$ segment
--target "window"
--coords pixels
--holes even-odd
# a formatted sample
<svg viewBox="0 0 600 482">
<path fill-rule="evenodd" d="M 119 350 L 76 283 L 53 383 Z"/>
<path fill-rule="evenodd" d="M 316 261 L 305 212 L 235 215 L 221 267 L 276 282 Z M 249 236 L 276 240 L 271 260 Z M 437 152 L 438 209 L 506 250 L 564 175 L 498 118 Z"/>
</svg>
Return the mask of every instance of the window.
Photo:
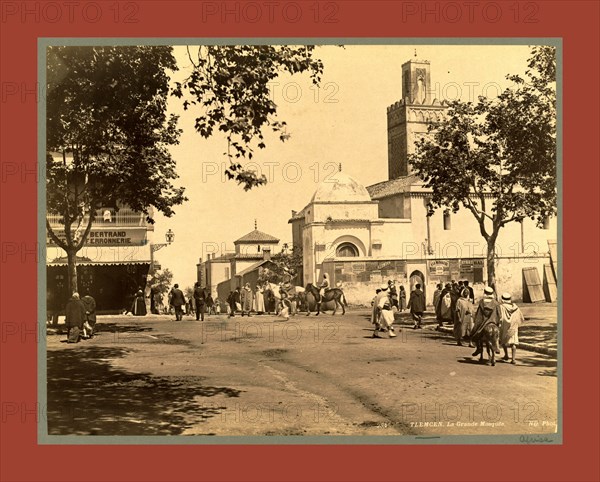
<svg viewBox="0 0 600 482">
<path fill-rule="evenodd" d="M 359 256 L 358 250 L 354 244 L 350 243 L 343 243 L 338 246 L 338 247 L 336 251 L 336 256 L 339 257 L 355 257 Z"/>
</svg>

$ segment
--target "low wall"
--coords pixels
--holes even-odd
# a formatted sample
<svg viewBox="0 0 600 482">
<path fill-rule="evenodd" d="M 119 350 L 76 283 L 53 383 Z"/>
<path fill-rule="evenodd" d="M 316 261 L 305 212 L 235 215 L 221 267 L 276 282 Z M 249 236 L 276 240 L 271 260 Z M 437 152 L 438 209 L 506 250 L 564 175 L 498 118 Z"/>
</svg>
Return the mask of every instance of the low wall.
<svg viewBox="0 0 600 482">
<path fill-rule="evenodd" d="M 548 255 L 541 255 L 519 258 L 499 258 L 496 267 L 496 283 L 499 294 L 506 292 L 510 293 L 514 301 L 523 302 L 523 277 L 522 272 L 523 268 L 533 267 L 537 269 L 541 281 L 543 282 L 543 264 L 550 264 L 550 259 Z M 356 282 L 343 282 L 341 286 L 349 304 L 369 307 L 377 289 L 381 287 L 382 283 L 378 281 L 358 281 Z M 425 291 L 427 304 L 432 310 L 432 301 L 437 282 L 425 279 Z M 470 287 L 474 288 L 475 299 L 482 298 L 486 283 L 472 283 Z M 409 295 L 410 287 L 407 282 L 404 286 L 407 293 L 407 303 Z"/>
<path fill-rule="evenodd" d="M 509 292 L 515 301 L 522 301 L 524 293 L 523 278 L 523 269 L 534 267 L 537 269 L 540 281 L 543 283 L 544 279 L 544 264 L 552 264 L 549 255 L 545 254 L 544 255 L 524 257 L 520 258 L 500 258 L 496 266 L 496 284 L 499 293 Z"/>
</svg>

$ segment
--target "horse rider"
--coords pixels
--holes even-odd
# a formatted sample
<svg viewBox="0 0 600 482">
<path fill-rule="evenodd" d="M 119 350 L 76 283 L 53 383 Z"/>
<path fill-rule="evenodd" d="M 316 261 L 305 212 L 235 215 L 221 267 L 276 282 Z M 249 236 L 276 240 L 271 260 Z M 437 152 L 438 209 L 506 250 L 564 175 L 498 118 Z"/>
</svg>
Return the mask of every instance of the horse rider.
<svg viewBox="0 0 600 482">
<path fill-rule="evenodd" d="M 330 284 L 329 280 L 328 275 L 329 274 L 325 273 L 323 275 L 323 280 L 321 284 L 319 286 L 320 291 L 320 295 L 322 298 L 325 294 L 330 288 Z"/>
<path fill-rule="evenodd" d="M 495 323 L 498 327 L 501 325 L 502 315 L 500 304 L 494 297 L 494 290 L 490 287 L 486 287 L 484 290 L 484 296 L 479 302 L 474 319 L 474 326 L 471 333 L 471 339 L 478 349 L 471 355 L 474 357 L 481 354 L 483 351 L 483 344 L 481 338 L 482 333 L 485 327 L 490 323 Z M 497 351 L 498 355 L 501 352 Z"/>
<path fill-rule="evenodd" d="M 284 273 L 282 277 L 281 289 L 285 290 L 288 294 L 293 290 L 293 286 L 292 282 L 295 278 L 296 276 L 291 274 L 289 270 L 285 268 L 283 269 Z"/>
</svg>

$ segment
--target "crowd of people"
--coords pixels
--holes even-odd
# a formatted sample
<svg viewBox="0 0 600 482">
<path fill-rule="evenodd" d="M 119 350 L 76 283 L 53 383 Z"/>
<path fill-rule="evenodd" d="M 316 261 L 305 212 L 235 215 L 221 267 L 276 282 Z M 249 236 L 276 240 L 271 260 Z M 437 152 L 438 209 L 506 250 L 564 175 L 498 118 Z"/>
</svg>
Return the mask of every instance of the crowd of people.
<svg viewBox="0 0 600 482">
<path fill-rule="evenodd" d="M 176 283 L 168 295 L 169 305 L 173 310 L 177 321 L 181 321 L 184 315 L 195 315 L 197 321 L 204 321 L 206 315 L 219 315 L 223 313 L 233 318 L 236 313 L 250 317 L 251 313 L 258 314 L 269 313 L 274 310 L 271 289 L 268 283 L 259 283 L 253 290 L 249 283 L 230 292 L 226 300 L 222 300 L 217 297 L 213 297 L 208 289 L 202 286 L 196 281 L 191 298 L 187 298 Z"/>
<path fill-rule="evenodd" d="M 492 287 L 485 287 L 483 296 L 476 305 L 474 291 L 467 280 L 461 281 L 437 285 L 433 297 L 433 305 L 438 325 L 435 330 L 440 330 L 445 323 L 453 325 L 453 334 L 458 346 L 463 346 L 463 342 L 476 349 L 472 356 L 481 355 L 483 348 L 482 335 L 487 325 L 492 323 L 499 328 L 499 346 L 504 349 L 504 360 L 516 365 L 516 348 L 518 344 L 518 328 L 525 321 L 520 309 L 512 300 L 510 293 L 503 293 L 499 302 Z M 373 338 L 380 338 L 379 332 L 387 332 L 390 338 L 395 337 L 394 320 L 394 312 L 402 312 L 405 308 L 409 310 L 413 321 L 413 329 L 422 329 L 422 321 L 426 308 L 426 300 L 420 284 L 416 284 L 410 295 L 408 303 L 404 306 L 402 299 L 407 299 L 403 285 L 397 289 L 394 282 L 390 280 L 387 285 L 383 285 L 376 290 L 376 294 L 372 301 L 372 310 L 371 321 L 374 326 Z M 511 352 L 510 358 L 508 352 L 509 348 Z"/>
<path fill-rule="evenodd" d="M 524 320 L 521 310 L 513 303 L 510 293 L 504 293 L 498 301 L 492 287 L 485 287 L 483 296 L 476 305 L 473 289 L 466 280 L 437 285 L 432 299 L 437 323 L 436 330 L 440 330 L 444 324 L 452 324 L 454 337 L 458 346 L 463 346 L 463 342 L 476 349 L 472 356 L 482 354 L 482 333 L 488 324 L 493 323 L 499 328 L 499 344 L 504 350 L 504 359 L 515 365 L 516 349 L 518 342 L 518 329 Z M 203 321 L 206 315 L 226 313 L 231 318 L 237 313 L 250 317 L 251 313 L 260 314 L 276 311 L 272 289 L 269 283 L 259 283 L 253 290 L 249 283 L 230 292 L 225 304 L 197 282 L 194 286 L 193 295 L 188 299 L 176 283 L 168 294 L 168 304 L 173 309 L 176 321 L 182 321 L 184 315 L 195 315 L 197 321 Z M 380 338 L 379 332 L 386 332 L 390 338 L 396 337 L 394 325 L 394 313 L 409 310 L 413 324 L 413 329 L 423 329 L 422 320 L 427 307 L 425 295 L 420 284 L 416 283 L 408 298 L 404 286 L 398 286 L 392 280 L 378 288 L 372 302 L 371 322 L 374 326 L 373 338 Z M 94 336 L 96 321 L 96 302 L 87 290 L 85 296 L 81 299 L 78 293 L 73 293 L 65 308 L 68 343 L 75 343 Z M 134 297 L 131 313 L 136 316 L 146 315 L 146 305 L 144 295 L 140 288 Z M 280 287 L 279 312 L 289 311 L 285 282 Z M 320 288 L 326 289 L 327 278 Z M 508 349 L 512 352 L 509 358 Z"/>
</svg>

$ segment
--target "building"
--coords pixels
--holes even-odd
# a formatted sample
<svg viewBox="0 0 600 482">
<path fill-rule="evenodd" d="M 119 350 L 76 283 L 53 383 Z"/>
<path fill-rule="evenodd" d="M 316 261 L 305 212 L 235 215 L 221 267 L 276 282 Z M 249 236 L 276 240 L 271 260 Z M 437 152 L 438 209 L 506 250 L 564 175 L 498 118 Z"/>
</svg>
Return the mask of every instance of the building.
<svg viewBox="0 0 600 482">
<path fill-rule="evenodd" d="M 341 170 L 317 188 L 307 205 L 299 212 L 292 211 L 291 219 L 293 244 L 303 246 L 303 283 L 320 282 L 324 273 L 328 273 L 332 284 L 342 283 L 349 302 L 366 304 L 372 297 L 376 288 L 391 279 L 411 290 L 418 282 L 424 287 L 427 300 L 431 303 L 436 283 L 468 279 L 478 293 L 482 293 L 487 276 L 486 255 L 487 247 L 472 213 L 464 209 L 453 215 L 448 210 L 431 213 L 428 205 L 430 192 L 413 173 L 407 156 L 414 151 L 414 142 L 425 133 L 430 122 L 443 117 L 446 107 L 445 103 L 431 98 L 430 62 L 413 59 L 402 65 L 402 99 L 387 108 L 388 130 L 388 180 L 366 187 Z M 498 289 L 510 292 L 515 299 L 533 299 L 533 290 L 539 295 L 544 278 L 544 292 L 551 291 L 556 278 L 555 251 L 557 233 L 556 220 L 549 220 L 541 230 L 529 218 L 520 223 L 510 223 L 501 230 L 497 242 L 496 274 Z"/>
<path fill-rule="evenodd" d="M 225 253 L 220 256 L 213 254 L 207 254 L 206 260 L 197 263 L 197 279 L 200 284 L 210 290 L 212 294 L 216 293 L 222 300 L 226 299 L 227 295 L 237 287 L 243 286 L 246 282 L 250 282 L 254 290 L 261 269 L 273 267 L 274 263 L 270 260 L 272 255 L 278 248 L 280 240 L 273 236 L 258 230 L 255 222 L 255 229 L 242 237 L 234 241 L 235 251 L 231 253 Z"/>
<path fill-rule="evenodd" d="M 83 295 L 87 290 L 96 299 L 98 313 L 115 313 L 131 308 L 134 294 L 140 289 L 145 290 L 152 259 L 151 245 L 154 226 L 146 221 L 146 215 L 132 210 L 125 206 L 107 206 L 97 210 L 87 241 L 77 255 L 76 261 L 79 291 Z M 48 299 L 52 310 L 62 310 L 71 295 L 68 284 L 66 252 L 55 244 L 51 238 L 47 236 L 46 258 Z M 64 227 L 61 223 L 61 216 L 49 214 L 47 219 L 52 229 L 59 238 L 64 237 Z M 87 216 L 82 224 L 87 224 Z"/>
</svg>

